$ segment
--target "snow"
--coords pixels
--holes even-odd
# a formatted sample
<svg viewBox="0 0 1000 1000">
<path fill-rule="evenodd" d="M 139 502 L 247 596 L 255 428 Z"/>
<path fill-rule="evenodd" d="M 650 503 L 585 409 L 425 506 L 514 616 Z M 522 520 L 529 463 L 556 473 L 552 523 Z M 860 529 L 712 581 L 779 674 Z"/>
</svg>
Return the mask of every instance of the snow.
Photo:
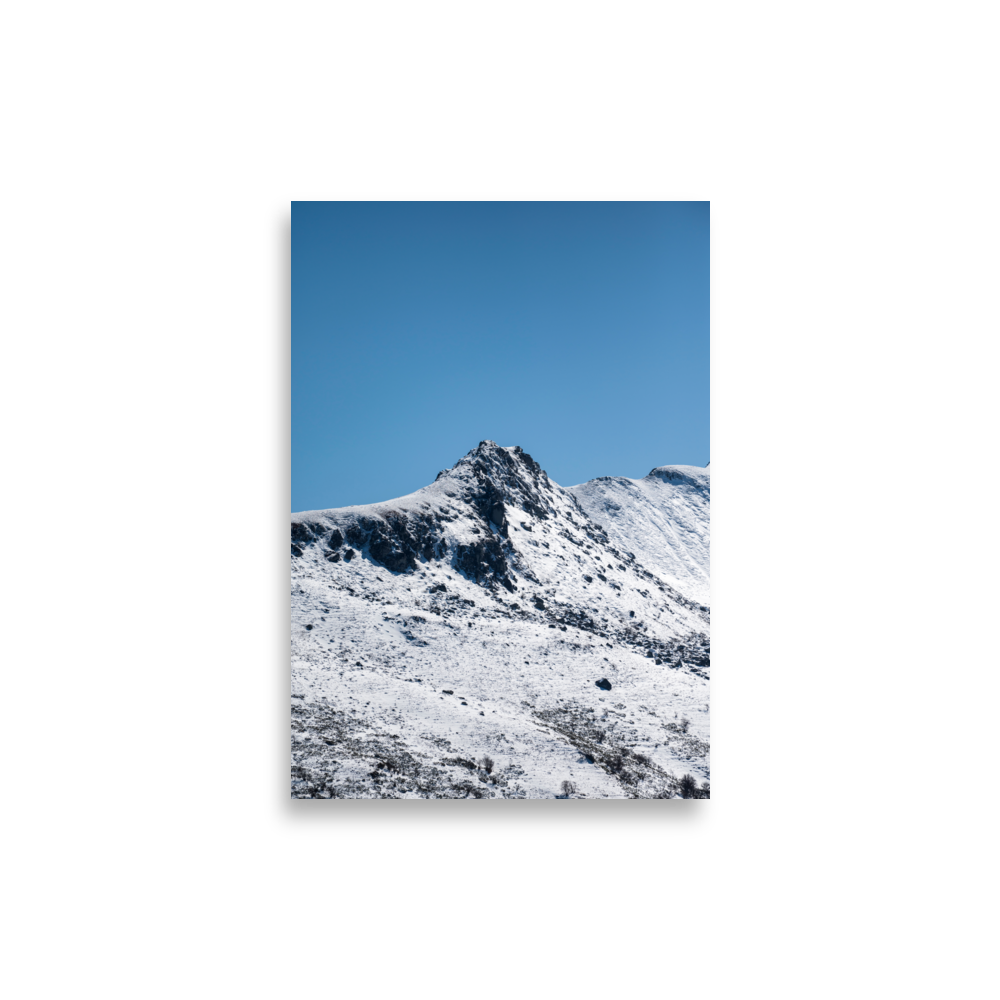
<svg viewBox="0 0 1000 1000">
<path fill-rule="evenodd" d="M 586 512 L 606 529 L 615 544 L 635 553 L 645 566 L 692 599 L 709 604 L 709 470 L 690 466 L 663 466 L 652 470 L 644 479 L 637 480 L 620 477 L 602 477 L 568 489 L 575 495 Z"/>
<path fill-rule="evenodd" d="M 708 476 L 705 470 L 663 466 L 642 480 L 598 480 L 565 490 L 553 482 L 520 450 L 484 442 L 428 487 L 384 503 L 292 515 L 292 794 L 323 797 L 555 797 L 566 779 L 577 785 L 576 797 L 669 797 L 677 791 L 674 779 L 689 772 L 700 782 L 708 780 Z M 476 766 L 486 755 L 495 761 L 492 771 Z M 607 678 L 613 689 L 602 691 L 595 682 Z"/>
</svg>

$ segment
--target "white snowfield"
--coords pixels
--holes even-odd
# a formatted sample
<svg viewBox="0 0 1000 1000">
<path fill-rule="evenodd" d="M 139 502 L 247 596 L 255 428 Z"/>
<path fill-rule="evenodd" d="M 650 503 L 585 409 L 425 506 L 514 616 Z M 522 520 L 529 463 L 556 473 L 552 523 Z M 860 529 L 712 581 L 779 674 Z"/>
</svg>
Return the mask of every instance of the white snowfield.
<svg viewBox="0 0 1000 1000">
<path fill-rule="evenodd" d="M 394 501 L 292 515 L 292 796 L 299 798 L 639 798 L 707 795 L 709 772 L 708 472 L 691 466 L 660 467 L 642 480 L 602 478 L 567 490 L 552 482 L 526 452 L 485 441 L 429 486 Z"/>
<path fill-rule="evenodd" d="M 570 489 L 590 517 L 604 527 L 615 544 L 634 552 L 645 567 L 688 596 L 702 603 L 709 603 L 709 474 L 707 469 L 690 466 L 664 466 L 652 470 L 645 478 L 637 480 L 620 477 L 601 477 Z"/>
</svg>

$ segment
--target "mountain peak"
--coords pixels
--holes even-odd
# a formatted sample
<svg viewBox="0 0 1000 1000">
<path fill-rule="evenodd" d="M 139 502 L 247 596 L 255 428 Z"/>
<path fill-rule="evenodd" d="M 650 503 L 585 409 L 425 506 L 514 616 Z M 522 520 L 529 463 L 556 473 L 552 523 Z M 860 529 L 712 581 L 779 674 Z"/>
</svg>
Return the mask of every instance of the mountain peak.
<svg viewBox="0 0 1000 1000">
<path fill-rule="evenodd" d="M 544 499 L 544 492 L 552 489 L 549 479 L 536 461 L 519 446 L 502 447 L 490 440 L 485 440 L 471 450 L 450 469 L 440 472 L 435 483 L 447 479 L 462 487 L 469 500 L 478 499 L 492 507 L 496 503 L 512 504 L 533 513 L 538 510 L 538 516 L 544 517 L 543 509 L 550 505 Z"/>
</svg>

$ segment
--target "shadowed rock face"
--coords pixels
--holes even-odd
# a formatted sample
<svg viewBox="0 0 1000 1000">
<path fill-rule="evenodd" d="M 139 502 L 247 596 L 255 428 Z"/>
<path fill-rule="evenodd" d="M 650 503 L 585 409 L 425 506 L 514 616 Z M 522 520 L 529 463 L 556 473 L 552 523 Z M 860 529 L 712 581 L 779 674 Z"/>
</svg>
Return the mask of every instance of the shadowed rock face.
<svg viewBox="0 0 1000 1000">
<path fill-rule="evenodd" d="M 516 588 L 508 576 L 507 554 L 501 544 L 494 537 L 471 545 L 457 545 L 455 550 L 454 567 L 468 578 L 477 582 L 495 580 L 512 593 Z"/>
<path fill-rule="evenodd" d="M 304 546 L 312 543 L 316 538 L 311 526 L 305 523 L 297 522 L 293 521 L 291 525 L 291 552 L 292 556 L 302 556 Z"/>
</svg>

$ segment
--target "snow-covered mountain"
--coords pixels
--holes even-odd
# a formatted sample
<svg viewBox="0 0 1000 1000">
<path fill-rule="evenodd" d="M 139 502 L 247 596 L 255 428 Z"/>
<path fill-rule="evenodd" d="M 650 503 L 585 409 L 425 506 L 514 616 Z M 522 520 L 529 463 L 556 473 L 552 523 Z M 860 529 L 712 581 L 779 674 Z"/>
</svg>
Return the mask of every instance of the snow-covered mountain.
<svg viewBox="0 0 1000 1000">
<path fill-rule="evenodd" d="M 603 477 L 580 486 L 560 488 L 523 449 L 485 441 L 424 489 L 385 503 L 292 514 L 292 795 L 298 797 L 670 797 L 681 791 L 681 775 L 689 774 L 707 789 L 709 740 L 708 471 L 687 466 L 660 466 L 642 480 Z"/>
</svg>

